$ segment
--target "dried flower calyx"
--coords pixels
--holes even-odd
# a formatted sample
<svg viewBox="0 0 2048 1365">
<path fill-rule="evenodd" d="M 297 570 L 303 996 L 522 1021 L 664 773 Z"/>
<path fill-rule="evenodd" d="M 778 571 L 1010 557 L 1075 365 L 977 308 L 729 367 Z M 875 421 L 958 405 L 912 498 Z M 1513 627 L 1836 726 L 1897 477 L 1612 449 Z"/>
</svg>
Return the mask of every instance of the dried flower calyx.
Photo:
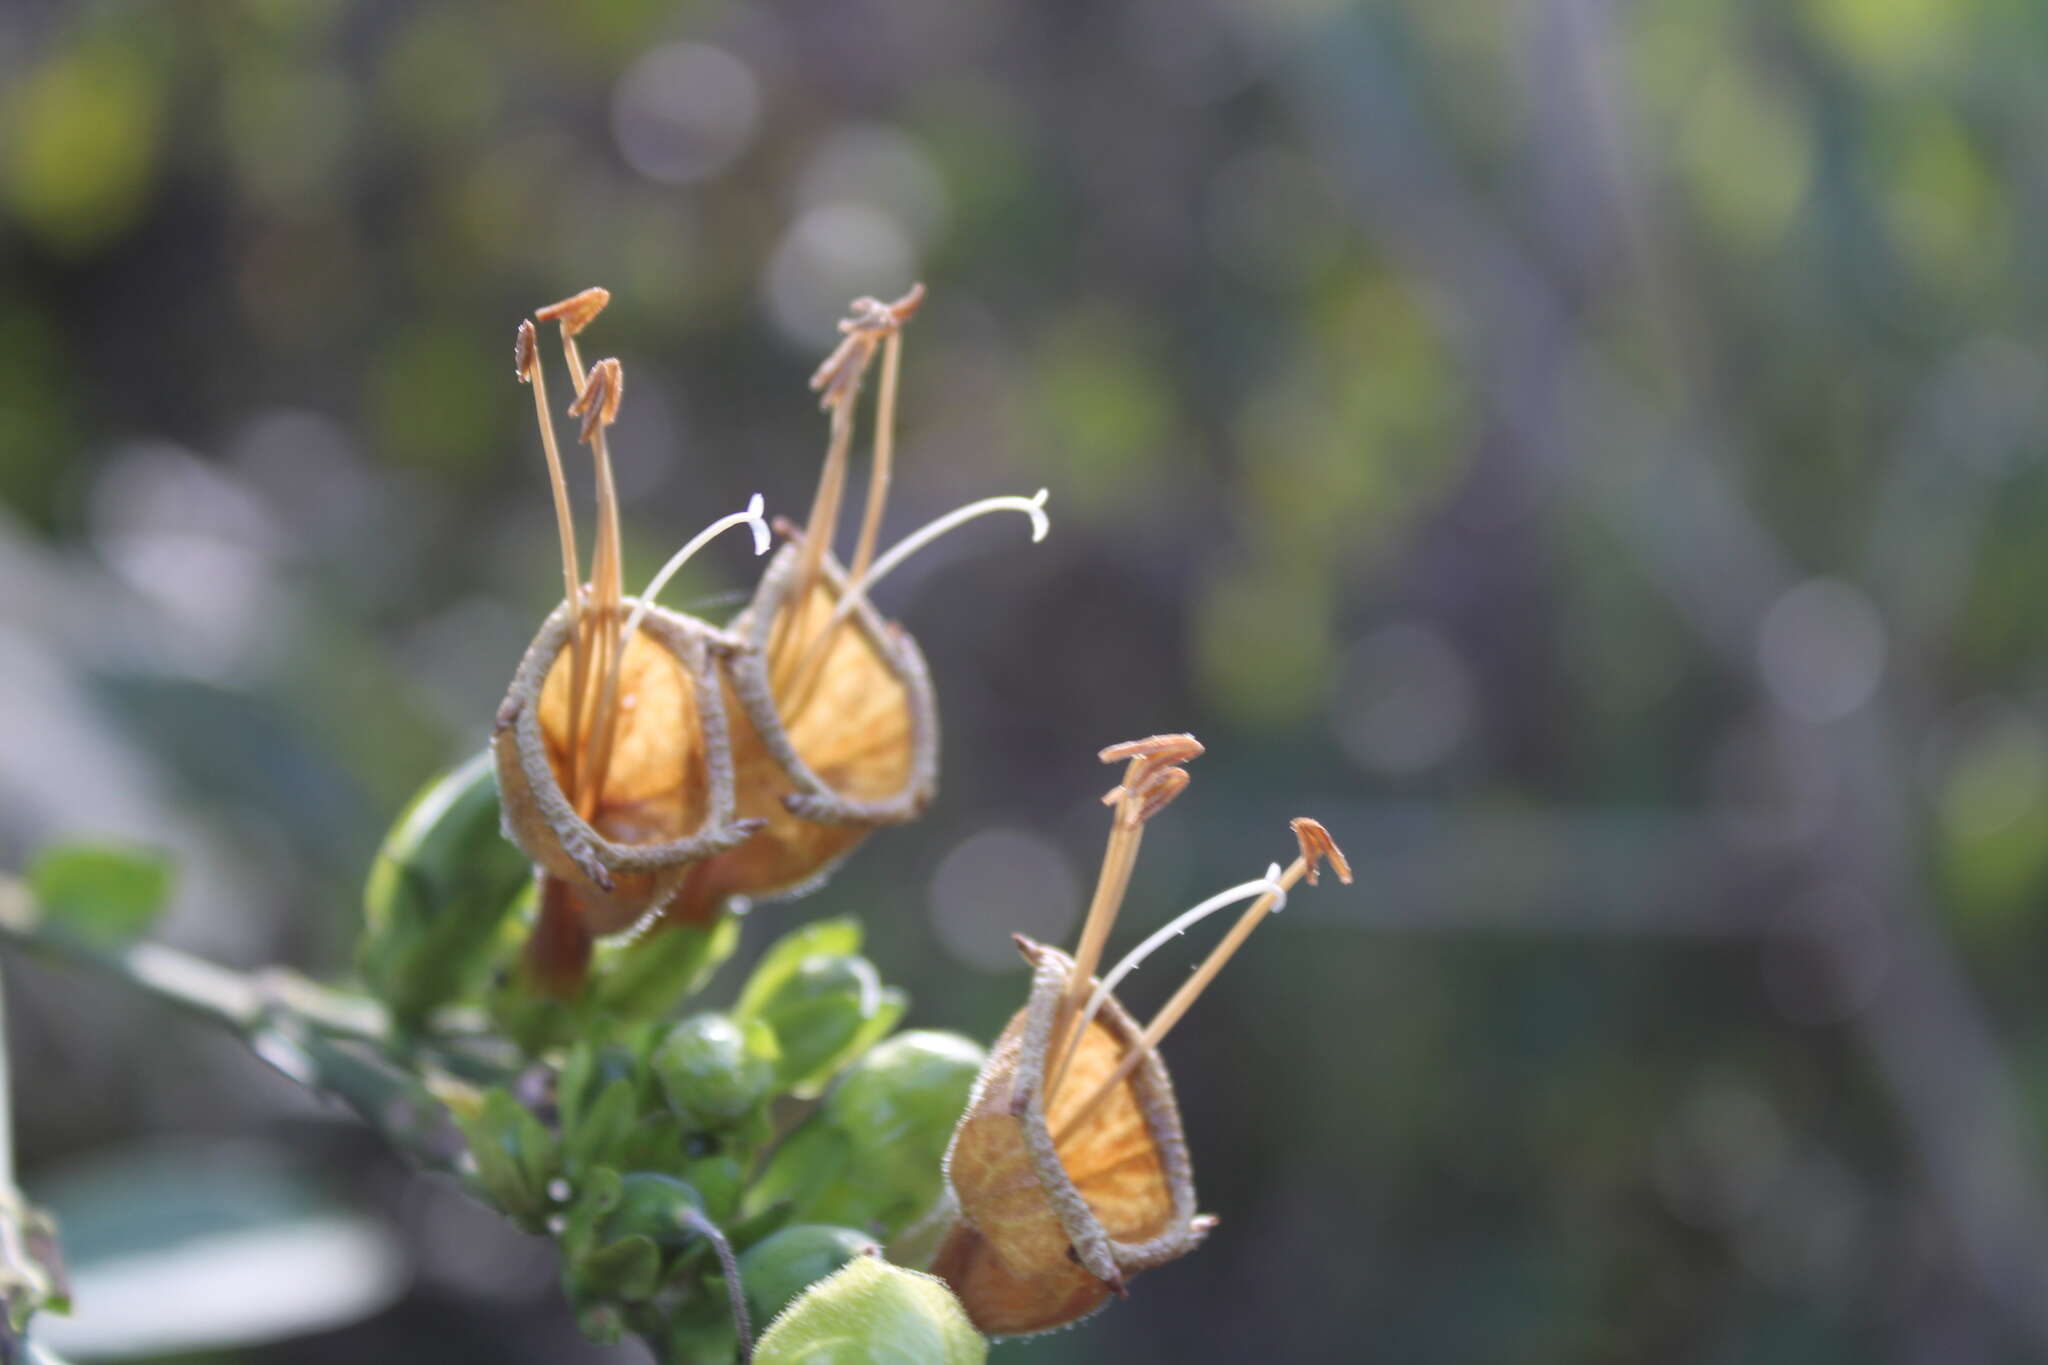
<svg viewBox="0 0 2048 1365">
<path fill-rule="evenodd" d="M 662 585 L 711 536 L 742 523 L 753 527 L 757 554 L 768 547 L 758 496 L 746 512 L 721 519 L 677 554 L 638 600 L 623 594 L 618 502 L 606 432 L 619 414 L 624 384 L 619 361 L 606 358 L 585 369 L 576 341 L 609 299 L 595 288 L 538 311 L 540 320 L 559 322 L 562 349 L 576 393 L 568 414 L 582 417 L 579 439 L 590 451 L 597 507 L 596 538 L 587 582 L 581 571 L 576 535 L 534 325 L 523 321 L 515 345 L 515 372 L 533 391 L 561 541 L 565 599 L 544 623 L 519 665 L 499 713 L 493 744 L 507 835 L 536 862 L 543 879 L 539 923 L 529 948 L 529 963 L 541 987 L 562 994 L 579 984 L 591 937 L 621 931 L 668 903 L 693 863 L 743 840 L 752 828 L 734 816 L 733 764 L 725 703 L 712 655 L 729 644 L 722 631 L 653 603 Z"/>
<path fill-rule="evenodd" d="M 1044 497 L 987 499 L 942 517 L 880 555 L 876 549 L 894 469 L 895 425 L 904 326 L 924 301 L 922 285 L 893 302 L 859 299 L 841 326 L 842 339 L 810 381 L 830 419 L 827 448 L 808 518 L 771 562 L 749 606 L 729 626 L 737 645 L 721 657 L 731 715 L 737 817 L 762 824 L 743 844 L 706 860 L 691 872 L 669 913 L 681 922 L 703 922 L 734 897 L 792 896 L 812 888 L 874 828 L 915 819 L 934 795 L 939 721 L 926 663 L 910 634 L 879 616 L 867 598 L 873 586 L 912 553 L 963 521 L 993 510 L 1021 510 L 1031 519 L 1034 541 L 1045 534 Z M 831 552 L 846 497 L 857 407 L 867 372 L 878 355 L 881 363 L 865 504 L 852 558 L 843 568 Z"/>
<path fill-rule="evenodd" d="M 948 1152 L 947 1179 L 958 1214 L 931 1267 L 951 1285 L 979 1330 L 995 1336 L 1028 1335 L 1071 1323 L 1124 1291 L 1131 1275 L 1191 1251 L 1216 1222 L 1196 1213 L 1191 1164 L 1172 1085 L 1157 1045 L 1258 923 L 1283 905 L 1288 891 L 1325 859 L 1347 883 L 1350 869 L 1322 826 L 1305 818 L 1293 822 L 1300 854 L 1284 872 L 1275 864 L 1262 876 L 1222 892 L 1168 923 L 1097 981 L 1092 970 L 1122 900 L 1145 822 L 1188 785 L 1184 764 L 1202 751 L 1191 735 L 1159 736 L 1103 750 L 1104 761 L 1128 761 L 1125 779 L 1108 796 L 1116 815 L 1096 894 L 1074 958 L 1020 937 L 1017 942 L 1034 971 L 1028 1000 L 998 1040 Z M 1113 995 L 1116 984 L 1152 952 L 1209 914 L 1246 900 L 1251 902 L 1225 939 L 1149 1025 L 1140 1026 Z"/>
</svg>

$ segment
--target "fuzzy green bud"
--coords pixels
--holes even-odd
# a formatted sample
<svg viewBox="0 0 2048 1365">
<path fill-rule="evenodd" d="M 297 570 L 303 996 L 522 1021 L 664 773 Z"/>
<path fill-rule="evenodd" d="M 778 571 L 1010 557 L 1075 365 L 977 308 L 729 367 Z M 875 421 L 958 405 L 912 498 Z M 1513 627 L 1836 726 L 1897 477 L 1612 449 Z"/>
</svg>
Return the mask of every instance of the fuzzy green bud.
<svg viewBox="0 0 2048 1365">
<path fill-rule="evenodd" d="M 755 1365 L 981 1365 L 987 1358 L 987 1346 L 945 1284 L 932 1277 L 888 1264 L 876 1257 L 859 1256 L 797 1298 L 763 1335 L 754 1354 Z"/>
<path fill-rule="evenodd" d="M 711 1132 L 729 1128 L 753 1113 L 770 1095 L 776 1082 L 779 1051 L 776 1034 L 760 1020 L 741 1021 L 723 1014 L 703 1013 L 677 1023 L 654 1049 L 649 1062 L 672 1111 L 689 1127 Z"/>
</svg>

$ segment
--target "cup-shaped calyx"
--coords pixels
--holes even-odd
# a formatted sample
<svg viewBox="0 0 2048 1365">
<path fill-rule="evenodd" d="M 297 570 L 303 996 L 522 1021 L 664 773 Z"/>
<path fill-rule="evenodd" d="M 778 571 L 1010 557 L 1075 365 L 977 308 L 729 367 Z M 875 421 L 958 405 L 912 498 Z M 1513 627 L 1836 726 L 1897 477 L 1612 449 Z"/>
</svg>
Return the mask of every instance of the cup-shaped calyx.
<svg viewBox="0 0 2048 1365">
<path fill-rule="evenodd" d="M 828 557 L 820 559 L 806 611 L 793 603 L 803 566 L 800 544 L 789 544 L 775 556 L 750 606 L 729 627 L 740 647 L 724 653 L 723 668 L 733 721 L 732 750 L 739 819 L 759 826 L 744 843 L 703 863 L 687 879 L 673 911 L 682 921 L 699 922 L 730 896 L 796 895 L 824 877 L 875 827 L 910 821 L 921 814 L 935 792 L 938 756 L 938 713 L 925 660 L 909 633 L 886 622 L 863 600 L 834 620 L 846 585 L 845 571 Z M 802 694 L 777 688 L 770 672 L 777 622 L 797 618 L 782 648 L 796 655 L 819 648 L 814 680 Z"/>
<path fill-rule="evenodd" d="M 1094 1089 L 1139 1041 L 1140 1028 L 1113 998 L 1090 1020 L 1068 1067 L 1066 1082 L 1048 1104 L 1045 1092 L 1057 1011 L 1074 964 L 1065 954 L 1021 938 L 1018 945 L 1033 968 L 1030 998 L 996 1042 L 948 1151 L 946 1171 L 961 1216 L 939 1249 L 931 1269 L 953 1287 L 979 1331 L 996 1336 L 1026 1335 L 1070 1323 L 1096 1310 L 1134 1274 L 1186 1254 L 1200 1244 L 1215 1220 L 1197 1214 L 1191 1163 L 1170 1078 L 1158 1054 L 1149 1052 L 1076 1129 L 1069 1126 Z"/>
<path fill-rule="evenodd" d="M 568 414 L 579 418 L 594 470 L 597 533 L 588 582 L 583 579 L 562 463 L 532 322 L 521 323 L 515 351 L 516 375 L 533 389 L 561 541 L 564 600 L 544 623 L 517 669 L 498 715 L 493 744 L 506 832 L 541 872 L 540 916 L 526 953 L 532 981 L 550 994 L 570 994 L 581 982 L 593 937 L 623 930 L 668 904 L 692 865 L 741 841 L 752 828 L 736 819 L 731 742 L 723 690 L 712 652 L 731 643 L 706 623 L 655 606 L 655 596 L 682 564 L 716 534 L 742 524 L 753 528 L 757 555 L 770 541 L 758 495 L 745 512 L 720 519 L 675 554 L 637 601 L 622 592 L 619 512 L 606 433 L 620 410 L 624 375 L 613 358 L 584 367 L 575 339 L 605 305 L 605 291 L 592 289 L 539 312 L 538 318 L 560 324 L 563 354 L 577 394 Z"/>
<path fill-rule="evenodd" d="M 869 603 L 869 590 L 903 560 L 941 533 L 991 510 L 1017 510 L 1030 517 L 1035 540 L 1045 534 L 1044 496 L 988 498 L 936 520 L 880 555 L 874 552 L 892 478 L 895 411 L 903 328 L 924 299 L 920 286 L 893 303 L 859 299 L 840 327 L 844 338 L 811 379 L 831 422 L 827 449 L 809 517 L 766 571 L 752 602 L 729 627 L 739 644 L 722 659 L 732 717 L 737 817 L 763 823 L 747 843 L 706 861 L 688 877 L 669 913 L 683 922 L 702 922 L 730 898 L 792 896 L 811 888 L 875 827 L 913 820 L 934 796 L 939 719 L 924 659 L 907 631 L 883 619 Z M 866 369 L 878 355 L 882 364 L 865 509 L 851 559 L 843 567 L 831 551 L 846 493 L 856 410 Z"/>
<path fill-rule="evenodd" d="M 1347 882 L 1350 869 L 1321 825 L 1305 818 L 1292 823 L 1301 854 L 1285 872 L 1271 864 L 1264 875 L 1215 895 L 1166 924 L 1097 981 L 1092 968 L 1123 897 L 1144 825 L 1185 789 L 1189 777 L 1181 765 L 1203 752 L 1191 735 L 1162 735 L 1104 749 L 1103 760 L 1129 763 L 1123 781 L 1104 798 L 1114 809 L 1110 844 L 1076 957 L 1018 938 L 1033 973 L 1029 997 L 995 1045 L 950 1146 L 945 1173 L 958 1216 L 937 1251 L 931 1270 L 949 1282 L 979 1330 L 997 1336 L 1027 1335 L 1071 1323 L 1124 1292 L 1131 1275 L 1191 1251 L 1215 1224 L 1196 1213 L 1191 1164 L 1171 1081 L 1156 1047 L 1256 925 L 1283 905 L 1288 891 L 1327 860 Z M 1114 996 L 1116 985 L 1145 957 L 1219 909 L 1251 901 L 1220 945 L 1150 1023 L 1140 1028 Z"/>
<path fill-rule="evenodd" d="M 671 899 L 694 864 L 745 839 L 753 826 L 734 822 L 733 758 L 722 692 L 710 654 L 710 627 L 655 606 L 644 614 L 618 660 L 614 727 L 603 784 L 580 804 L 571 798 L 572 768 L 589 753 L 573 723 L 570 645 L 573 623 L 566 605 L 548 618 L 515 672 L 492 738 L 507 833 L 547 875 L 567 884 L 589 933 L 603 935 L 624 929 Z M 589 773 L 579 783 L 590 792 Z"/>
</svg>

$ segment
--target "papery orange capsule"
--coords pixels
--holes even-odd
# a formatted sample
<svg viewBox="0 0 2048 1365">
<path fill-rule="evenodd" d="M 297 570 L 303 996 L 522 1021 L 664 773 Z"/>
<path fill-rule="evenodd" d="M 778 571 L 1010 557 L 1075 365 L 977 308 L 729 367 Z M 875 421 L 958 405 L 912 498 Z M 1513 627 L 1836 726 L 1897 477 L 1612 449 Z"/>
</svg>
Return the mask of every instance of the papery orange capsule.
<svg viewBox="0 0 2048 1365">
<path fill-rule="evenodd" d="M 993 1336 L 1027 1335 L 1066 1325 L 1096 1310 L 1113 1294 L 1123 1294 L 1130 1276 L 1193 1251 L 1216 1223 L 1196 1212 L 1191 1163 L 1170 1076 L 1156 1051 L 1149 1054 L 1077 1130 L 1058 1137 L 1099 1082 L 1111 1076 L 1142 1030 L 1114 998 L 1106 1002 L 1079 1041 L 1058 1094 L 1048 1107 L 1045 1090 L 1057 1009 L 1067 990 L 1073 963 L 1065 954 L 1019 937 L 1019 947 L 1034 969 L 1030 997 L 997 1041 L 949 1149 L 946 1175 L 962 1216 L 941 1245 L 930 1269 L 950 1284 L 980 1331 Z"/>
<path fill-rule="evenodd" d="M 752 827 L 735 823 L 732 757 L 723 698 L 711 657 L 712 632 L 702 623 L 657 607 L 647 612 L 618 665 L 618 719 L 603 787 L 582 811 L 571 798 L 563 777 L 579 755 L 571 724 L 572 675 L 568 647 L 572 626 L 566 606 L 550 616 L 514 674 L 493 738 L 507 833 L 545 872 L 570 886 L 588 932 L 600 936 L 625 929 L 672 898 L 695 863 L 746 839 Z"/>
<path fill-rule="evenodd" d="M 1301 854 L 1285 872 L 1273 864 L 1263 876 L 1215 895 L 1161 928 L 1098 981 L 1090 969 L 1121 902 L 1145 822 L 1188 785 L 1182 764 L 1202 752 L 1192 735 L 1164 735 L 1103 750 L 1104 761 L 1129 761 L 1125 780 L 1107 798 L 1117 807 L 1100 878 L 1077 960 L 1021 937 L 1016 941 L 1034 970 L 1028 1000 L 998 1040 L 954 1135 L 945 1167 L 954 1217 L 930 1268 L 949 1283 L 979 1330 L 994 1336 L 1028 1335 L 1070 1324 L 1124 1293 L 1133 1274 L 1192 1251 L 1216 1224 L 1196 1211 L 1192 1168 L 1172 1085 L 1157 1045 L 1254 927 L 1284 903 L 1288 891 L 1325 859 L 1349 882 L 1349 867 L 1321 825 L 1304 818 L 1293 823 Z M 1141 1029 L 1114 996 L 1115 986 L 1146 956 L 1213 912 L 1245 899 L 1252 902 L 1208 959 L 1151 1023 Z"/>
<path fill-rule="evenodd" d="M 758 824 L 747 841 L 698 865 L 688 875 L 671 914 L 681 922 L 703 922 L 730 896 L 794 896 L 821 880 L 874 828 L 913 820 L 927 806 L 937 785 L 938 711 L 924 658 L 909 634 L 885 622 L 866 602 L 857 603 L 835 635 L 804 704 L 785 711 L 770 675 L 770 635 L 795 589 L 801 566 L 799 545 L 778 552 L 749 607 L 729 628 L 740 644 L 722 657 L 730 711 L 733 717 L 732 752 L 738 819 Z M 807 635 L 796 637 L 798 649 L 831 628 L 846 572 L 828 557 L 819 566 Z"/>
<path fill-rule="evenodd" d="M 721 656 L 733 729 L 736 817 L 761 826 L 743 845 L 701 863 L 687 878 L 668 914 L 679 922 L 702 923 L 731 898 L 790 897 L 814 888 L 872 829 L 915 819 L 932 799 L 936 783 L 940 724 L 924 656 L 906 631 L 878 615 L 867 591 L 909 554 L 963 521 L 996 509 L 1025 511 L 1038 539 L 1045 533 L 1044 498 L 990 498 L 942 517 L 879 556 L 873 552 L 890 481 L 902 327 L 924 299 L 920 285 L 893 304 L 862 298 L 841 326 L 843 340 L 812 378 L 832 421 L 827 452 L 808 522 L 770 564 L 751 603 L 728 627 L 740 645 Z M 843 568 L 830 548 L 845 494 L 854 412 L 866 367 L 878 353 L 883 364 L 866 510 L 851 563 Z"/>
<path fill-rule="evenodd" d="M 514 370 L 532 387 L 553 491 L 563 560 L 564 602 L 546 620 L 518 666 L 500 710 L 492 739 L 505 831 L 541 870 L 539 918 L 526 955 L 532 984 L 548 994 L 570 994 L 580 985 L 593 938 L 626 929 L 668 904 L 694 864 L 743 840 L 754 827 L 735 819 L 734 775 L 724 688 L 712 656 L 733 646 L 730 638 L 702 621 L 656 606 L 653 597 L 681 564 L 714 535 L 737 524 L 753 526 L 758 554 L 769 544 L 758 496 L 746 512 L 720 519 L 671 559 L 640 600 L 621 592 L 619 517 L 605 430 L 616 420 L 624 385 L 621 366 L 611 358 L 584 369 L 575 341 L 609 297 L 595 288 L 539 312 L 560 322 L 564 355 L 578 390 L 569 415 L 582 417 L 581 440 L 590 447 L 599 511 L 589 584 L 583 583 L 568 495 L 532 322 L 520 324 Z"/>
</svg>

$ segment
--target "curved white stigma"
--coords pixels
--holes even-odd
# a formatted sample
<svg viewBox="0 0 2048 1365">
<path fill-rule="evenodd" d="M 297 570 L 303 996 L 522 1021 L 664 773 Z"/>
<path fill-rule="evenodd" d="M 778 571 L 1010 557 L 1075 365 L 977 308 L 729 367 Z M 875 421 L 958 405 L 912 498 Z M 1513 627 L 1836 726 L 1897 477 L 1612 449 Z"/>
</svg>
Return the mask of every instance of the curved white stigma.
<svg viewBox="0 0 2048 1365">
<path fill-rule="evenodd" d="M 714 521 L 673 555 L 653 578 L 639 599 L 621 634 L 622 647 L 632 639 L 658 595 L 679 570 L 703 547 L 725 531 L 744 524 L 752 527 L 755 555 L 766 554 L 771 542 L 770 531 L 763 514 L 764 502 L 762 495 L 755 493 L 744 511 L 731 514 Z"/>
<path fill-rule="evenodd" d="M 969 521 L 993 512 L 1012 510 L 1025 514 L 1030 519 L 1033 543 L 1041 542 L 1049 530 L 1049 519 L 1043 510 L 1049 494 L 1047 489 L 1041 488 L 1034 496 L 1006 495 L 991 497 L 967 504 L 935 519 L 898 542 L 875 560 L 860 581 L 848 585 L 828 624 L 828 628 L 842 620 L 866 599 L 870 589 L 891 571 L 931 542 Z"/>
<path fill-rule="evenodd" d="M 1162 945 L 1209 915 L 1239 902 L 1271 895 L 1274 913 L 1284 908 L 1287 892 L 1280 883 L 1281 867 L 1270 863 L 1264 876 L 1224 890 L 1177 916 L 1128 953 L 1102 978 L 1079 1015 L 1069 1045 L 1045 1093 L 1054 1095 L 1090 1023 L 1121 981 Z"/>
</svg>

